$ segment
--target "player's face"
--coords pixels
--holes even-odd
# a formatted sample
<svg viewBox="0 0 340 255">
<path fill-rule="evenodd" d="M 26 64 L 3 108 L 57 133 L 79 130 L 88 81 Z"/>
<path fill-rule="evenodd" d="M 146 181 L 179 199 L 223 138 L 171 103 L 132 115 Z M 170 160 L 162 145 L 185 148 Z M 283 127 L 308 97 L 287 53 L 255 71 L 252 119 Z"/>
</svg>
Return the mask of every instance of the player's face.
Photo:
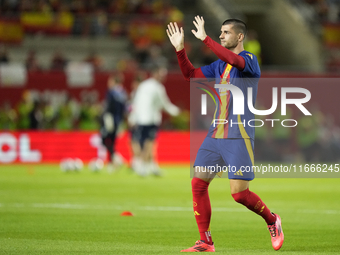
<svg viewBox="0 0 340 255">
<path fill-rule="evenodd" d="M 219 37 L 221 41 L 221 45 L 224 47 L 228 49 L 232 49 L 236 47 L 237 46 L 239 42 L 239 38 L 238 34 L 234 31 L 232 23 L 227 25 L 223 25 L 221 28 L 221 33 Z"/>
</svg>

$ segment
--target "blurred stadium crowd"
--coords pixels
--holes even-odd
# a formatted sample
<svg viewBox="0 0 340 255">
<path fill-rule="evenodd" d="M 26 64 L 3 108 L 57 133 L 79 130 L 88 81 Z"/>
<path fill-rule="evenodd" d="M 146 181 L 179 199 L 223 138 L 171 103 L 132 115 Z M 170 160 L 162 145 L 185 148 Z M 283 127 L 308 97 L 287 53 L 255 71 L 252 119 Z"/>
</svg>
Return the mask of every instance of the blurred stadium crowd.
<svg viewBox="0 0 340 255">
<path fill-rule="evenodd" d="M 310 8 L 304 8 L 303 13 L 309 17 L 309 21 L 313 27 L 322 27 L 320 32 L 324 38 L 326 47 L 325 52 L 327 52 L 326 61 L 327 70 L 331 72 L 339 72 L 340 68 L 340 53 L 338 47 L 332 42 L 334 38 L 339 38 L 339 31 L 330 36 L 330 31 L 334 30 L 334 29 L 340 21 L 340 0 L 299 0 L 308 4 Z M 299 1 L 295 2 L 293 1 L 295 5 Z"/>
<path fill-rule="evenodd" d="M 117 63 L 117 68 L 126 68 L 127 66 L 136 65 L 142 68 L 150 68 L 150 65 L 156 61 L 166 65 L 167 60 L 162 54 L 162 50 L 160 46 L 164 43 L 165 39 L 164 27 L 170 21 L 176 21 L 181 25 L 184 15 L 176 6 L 171 4 L 171 1 L 151 0 L 120 0 L 112 1 L 106 0 L 96 1 L 74 0 L 70 1 L 62 0 L 41 0 L 37 1 L 29 0 L 5 0 L 0 2 L 0 14 L 2 19 L 7 19 L 12 22 L 15 20 L 20 21 L 23 27 L 23 33 L 27 35 L 41 35 L 63 36 L 70 35 L 88 37 L 94 37 L 111 36 L 112 38 L 119 37 L 125 37 L 129 39 L 133 62 L 123 59 L 121 63 Z M 73 59 L 68 59 L 61 49 L 57 49 L 51 59 L 49 69 L 54 70 L 61 70 L 65 67 L 66 63 Z M 83 60 L 92 64 L 96 70 L 108 69 L 102 56 L 94 51 L 85 53 Z M 27 53 L 26 64 L 28 70 L 41 70 L 42 68 L 37 58 L 37 50 L 32 49 Z M 5 46 L 2 46 L 0 52 L 0 62 L 4 62 L 8 63 L 11 59 Z"/>
<path fill-rule="evenodd" d="M 79 100 L 71 95 L 65 90 L 59 92 L 51 91 L 25 90 L 21 96 L 20 100 L 17 104 L 13 105 L 8 101 L 4 101 L 0 106 L 0 130 L 14 131 L 15 130 L 57 130 L 61 131 L 80 130 L 95 131 L 99 130 L 100 126 L 101 117 L 107 102 L 100 98 L 98 91 L 94 89 L 81 90 Z M 125 117 L 127 118 L 131 110 L 131 100 L 140 82 L 148 78 L 147 72 L 141 71 L 136 73 L 131 84 L 132 90 L 129 94 L 122 84 L 124 81 L 124 76 L 120 71 L 109 76 L 120 80 L 119 86 L 127 96 L 125 108 Z M 179 116 L 165 120 L 161 128 L 165 129 L 189 130 L 189 113 L 185 109 Z M 123 129 L 127 129 L 127 123 L 124 123 Z"/>
<path fill-rule="evenodd" d="M 118 0 L 112 1 L 106 0 L 96 1 L 74 0 L 70 1 L 62 0 L 2 0 L 0 4 L 0 17 L 4 26 L 17 21 L 21 28 L 12 28 L 12 31 L 22 29 L 24 35 L 76 36 L 97 38 L 95 37 L 127 38 L 129 43 L 129 56 L 121 59 L 114 66 L 119 69 L 148 68 L 155 62 L 163 64 L 168 64 L 171 68 L 176 66 L 177 62 L 168 46 L 164 43 L 167 39 L 164 30 L 165 25 L 170 21 L 175 21 L 181 25 L 185 23 L 184 13 L 172 1 L 150 0 Z M 336 72 L 340 70 L 340 53 L 336 44 L 339 31 L 334 29 L 334 25 L 340 22 L 340 0 L 300 0 L 298 1 L 290 1 L 306 19 L 314 30 L 318 30 L 324 42 L 324 57 L 327 71 Z M 62 70 L 69 61 L 73 61 L 72 56 L 67 56 L 61 48 L 55 49 L 48 67 L 42 67 L 38 57 L 40 53 L 38 48 L 27 50 L 26 63 L 28 70 L 40 70 L 44 69 L 55 70 Z M 190 40 L 186 40 L 186 47 L 189 58 L 200 64 L 206 64 L 217 58 L 205 47 L 195 48 Z M 105 56 L 93 49 L 83 53 L 83 61 L 93 64 L 95 71 L 109 70 L 113 66 L 105 62 Z M 11 63 L 11 57 L 5 44 L 0 46 L 0 62 Z M 21 41 L 23 36 L 19 32 L 11 38 L 3 38 L 0 31 L 0 42 L 13 41 Z M 271 64 L 266 53 L 261 53 L 266 61 L 265 65 Z M 199 58 L 193 51 L 198 49 L 203 53 Z M 264 41 L 252 29 L 258 42 Z"/>
<path fill-rule="evenodd" d="M 318 17 L 321 22 L 325 22 L 329 21 L 330 22 L 336 22 L 340 20 L 340 1 L 338 0 L 303 0 L 303 1 L 311 6 L 315 11 Z"/>
<path fill-rule="evenodd" d="M 4 102 L 0 110 L 0 129 L 3 130 L 99 130 L 99 120 L 102 110 L 102 102 L 99 101 L 98 93 L 94 90 L 90 91 L 83 91 L 80 102 L 71 97 L 65 92 L 56 94 L 42 93 L 28 90 L 24 92 L 20 101 L 14 108 L 9 102 Z"/>
</svg>

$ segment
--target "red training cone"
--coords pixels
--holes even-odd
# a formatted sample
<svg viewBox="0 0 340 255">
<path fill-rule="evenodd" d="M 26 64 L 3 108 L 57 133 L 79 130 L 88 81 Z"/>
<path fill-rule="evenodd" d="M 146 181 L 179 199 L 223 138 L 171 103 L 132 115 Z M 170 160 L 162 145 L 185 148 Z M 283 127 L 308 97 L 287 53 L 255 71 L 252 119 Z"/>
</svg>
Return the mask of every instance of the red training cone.
<svg viewBox="0 0 340 255">
<path fill-rule="evenodd" d="M 122 216 L 135 216 L 131 213 L 133 212 L 128 211 L 124 211 L 119 215 Z"/>
</svg>

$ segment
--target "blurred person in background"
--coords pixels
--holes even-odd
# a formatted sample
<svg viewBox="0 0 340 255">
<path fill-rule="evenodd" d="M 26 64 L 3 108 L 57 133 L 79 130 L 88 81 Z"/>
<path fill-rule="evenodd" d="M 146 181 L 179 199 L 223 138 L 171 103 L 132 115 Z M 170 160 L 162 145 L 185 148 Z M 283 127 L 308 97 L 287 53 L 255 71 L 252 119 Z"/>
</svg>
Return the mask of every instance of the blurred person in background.
<svg viewBox="0 0 340 255">
<path fill-rule="evenodd" d="M 70 9 L 74 17 L 74 21 L 73 25 L 72 32 L 74 35 L 84 35 L 87 28 L 86 27 L 87 25 L 85 19 L 87 11 L 86 8 L 85 3 L 81 1 L 72 1 L 72 2 L 70 5 Z"/>
<path fill-rule="evenodd" d="M 64 56 L 60 49 L 57 49 L 54 54 L 52 58 L 51 63 L 50 69 L 56 71 L 63 71 L 66 66 L 67 62 L 67 60 Z"/>
<path fill-rule="evenodd" d="M 22 97 L 16 108 L 17 108 L 18 115 L 18 119 L 17 128 L 20 130 L 24 130 L 29 129 L 30 123 L 29 115 L 33 108 L 33 103 L 32 96 L 30 92 L 30 91 L 27 90 L 23 92 Z"/>
<path fill-rule="evenodd" d="M 74 102 L 72 98 L 69 94 L 66 94 L 64 99 L 57 111 L 56 128 L 59 130 L 70 130 L 74 129 L 76 120 L 76 115 L 74 111 Z"/>
<path fill-rule="evenodd" d="M 40 71 L 41 69 L 41 67 L 37 59 L 36 55 L 36 51 L 34 50 L 30 50 L 28 53 L 27 57 L 25 62 L 26 68 L 28 71 Z"/>
<path fill-rule="evenodd" d="M 7 48 L 3 45 L 0 45 L 0 63 L 8 63 L 10 62 L 10 58 L 9 57 Z"/>
<path fill-rule="evenodd" d="M 78 126 L 80 130 L 98 130 L 100 127 L 99 122 L 100 124 L 100 116 L 102 108 L 99 101 L 99 96 L 97 91 L 93 90 L 91 91 L 83 91 L 82 95 L 81 96 L 81 102 L 80 109 L 79 113 Z"/>
<path fill-rule="evenodd" d="M 312 118 L 303 116 L 299 119 L 298 124 L 299 122 L 298 129 L 298 140 L 297 138 L 299 148 L 302 152 L 305 161 L 309 163 L 310 162 L 317 162 L 320 158 L 319 152 L 320 146 L 318 142 L 318 129 L 316 125 L 315 127 L 315 123 Z"/>
<path fill-rule="evenodd" d="M 103 8 L 97 7 L 93 14 L 92 13 L 91 28 L 91 34 L 94 35 L 105 35 L 107 34 L 107 30 L 108 20 L 107 14 Z"/>
<path fill-rule="evenodd" d="M 277 156 L 276 151 L 273 151 L 273 141 L 272 134 L 269 129 L 266 125 L 261 126 L 263 127 L 256 127 L 255 129 L 255 133 L 256 147 L 255 156 L 256 160 L 261 161 L 273 161 L 277 159 Z M 256 106 L 255 108 L 259 110 L 265 110 L 265 108 L 262 103 L 258 98 L 256 101 Z M 263 121 L 267 118 L 267 116 L 261 115 L 256 115 L 255 119 L 259 119 Z"/>
<path fill-rule="evenodd" d="M 11 102 L 5 101 L 7 102 L 3 102 L 2 106 L 0 109 L 0 130 L 15 130 L 17 125 L 17 114 L 15 110 L 16 109 L 13 109 L 10 103 Z"/>
<path fill-rule="evenodd" d="M 292 119 L 293 116 L 291 108 L 288 106 L 286 109 L 286 115 L 284 116 L 283 117 L 279 111 L 274 112 L 273 117 L 273 119 L 277 120 L 275 124 L 273 124 L 272 132 L 272 136 L 274 141 L 274 148 L 276 157 L 272 160 L 283 162 L 291 161 L 293 158 L 292 150 L 291 145 L 292 129 L 290 128 L 285 127 L 281 124 L 284 119 Z"/>
<path fill-rule="evenodd" d="M 92 65 L 94 70 L 97 71 L 98 71 L 102 70 L 104 62 L 103 63 L 103 58 L 97 53 L 93 51 L 92 51 L 84 61 Z"/>
<path fill-rule="evenodd" d="M 167 58 L 162 55 L 162 51 L 160 47 L 156 45 L 151 45 L 148 51 L 149 53 L 146 59 L 144 64 L 142 66 L 143 68 L 148 69 L 153 69 L 151 68 L 155 65 L 160 66 L 167 66 L 168 62 Z"/>
<path fill-rule="evenodd" d="M 56 129 L 56 123 L 58 114 L 57 110 L 54 106 L 50 100 L 43 99 L 43 105 L 44 103 L 43 109 L 44 129 Z"/>
<path fill-rule="evenodd" d="M 145 65 L 146 61 L 149 57 L 150 52 L 149 51 L 150 46 L 151 48 L 152 42 L 152 41 L 149 34 L 148 33 L 148 29 L 147 25 L 144 24 L 140 26 L 139 25 L 138 30 L 134 31 L 138 34 L 136 36 L 133 32 L 133 38 L 131 38 L 134 55 L 135 58 L 140 65 L 143 66 Z"/>
<path fill-rule="evenodd" d="M 101 125 L 100 132 L 102 140 L 103 145 L 107 148 L 108 152 L 108 171 L 111 172 L 115 170 L 122 162 L 120 156 L 116 155 L 115 150 L 115 144 L 119 126 L 124 119 L 125 114 L 126 110 L 127 96 L 126 92 L 123 86 L 124 77 L 122 73 L 114 74 L 109 76 L 107 86 L 108 88 L 106 96 L 106 101 L 101 120 Z"/>
<path fill-rule="evenodd" d="M 334 116 L 333 116 L 329 114 L 323 118 L 321 125 L 321 127 L 319 127 L 319 135 L 320 133 L 319 143 L 321 147 L 320 152 L 321 152 L 321 156 L 320 158 L 322 162 L 335 162 L 339 161 L 340 157 L 340 130 L 339 126 L 336 125 L 334 121 Z"/>
<path fill-rule="evenodd" d="M 137 167 L 142 163 L 141 154 L 141 146 L 139 142 L 137 130 L 137 127 L 134 119 L 133 118 L 133 114 L 131 114 L 133 106 L 133 102 L 135 97 L 136 91 L 140 83 L 147 78 L 147 73 L 143 71 L 139 71 L 141 72 L 138 72 L 131 84 L 132 89 L 130 94 L 130 98 L 128 104 L 128 123 L 130 134 L 130 143 L 132 154 L 131 160 L 130 164 L 132 169 L 133 170 L 137 172 Z"/>
<path fill-rule="evenodd" d="M 29 128 L 31 130 L 35 130 L 42 129 L 43 121 L 43 116 L 44 118 L 42 107 L 42 103 L 39 101 L 41 100 L 36 99 L 33 103 L 33 107 L 29 114 L 29 123 L 30 121 Z"/>
<path fill-rule="evenodd" d="M 324 116 L 323 115 L 316 105 L 312 105 L 311 110 L 312 116 L 301 115 L 298 121 L 299 125 L 297 127 L 297 140 L 299 148 L 301 151 L 305 161 L 309 163 L 312 162 L 316 162 L 320 161 L 321 156 L 320 133 L 320 129 L 321 129 Z"/>
<path fill-rule="evenodd" d="M 162 110 L 164 110 L 172 116 L 177 116 L 180 111 L 178 107 L 172 104 L 167 95 L 163 83 L 167 75 L 167 68 L 159 66 L 154 66 L 151 72 L 151 77 L 140 83 L 136 91 L 132 104 L 132 109 L 129 118 L 135 126 L 134 137 L 135 140 L 139 141 L 141 149 L 141 161 L 139 165 L 134 165 L 137 175 L 145 176 L 151 173 L 155 175 L 161 175 L 161 171 L 155 159 L 155 141 L 158 130 L 162 120 Z"/>
<path fill-rule="evenodd" d="M 256 31 L 254 30 L 249 30 L 248 35 L 247 33 L 247 38 L 244 45 L 245 50 L 252 52 L 257 58 L 260 66 L 262 64 L 261 51 L 261 45 L 259 41 L 258 40 L 258 36 Z"/>
</svg>

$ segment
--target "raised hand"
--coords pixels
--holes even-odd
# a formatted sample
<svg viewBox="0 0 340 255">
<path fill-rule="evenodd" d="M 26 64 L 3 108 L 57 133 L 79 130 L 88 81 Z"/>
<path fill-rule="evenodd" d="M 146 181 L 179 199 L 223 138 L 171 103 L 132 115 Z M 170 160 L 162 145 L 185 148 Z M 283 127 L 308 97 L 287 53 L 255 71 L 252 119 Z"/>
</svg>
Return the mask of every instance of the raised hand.
<svg viewBox="0 0 340 255">
<path fill-rule="evenodd" d="M 179 51 L 183 49 L 184 47 L 184 31 L 182 27 L 181 26 L 180 30 L 176 22 L 174 22 L 174 25 L 171 21 L 170 24 L 168 24 L 166 32 L 170 40 L 170 41 L 177 51 Z"/>
<path fill-rule="evenodd" d="M 205 23 L 203 18 L 201 15 L 201 17 L 197 15 L 196 17 L 195 15 L 195 21 L 194 19 L 193 23 L 198 31 L 192 30 L 191 31 L 195 36 L 197 38 L 203 41 L 206 37 L 207 36 L 205 31 L 204 24 Z"/>
</svg>

